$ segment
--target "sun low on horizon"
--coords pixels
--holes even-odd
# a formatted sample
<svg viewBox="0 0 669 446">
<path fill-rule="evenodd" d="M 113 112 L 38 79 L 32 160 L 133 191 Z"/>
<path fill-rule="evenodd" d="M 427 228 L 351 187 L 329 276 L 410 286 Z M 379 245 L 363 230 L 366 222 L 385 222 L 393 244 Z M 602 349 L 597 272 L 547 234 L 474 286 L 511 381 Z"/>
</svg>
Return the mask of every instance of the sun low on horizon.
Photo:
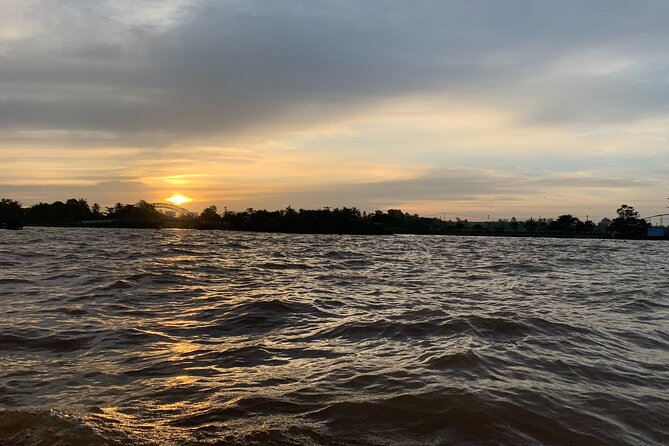
<svg viewBox="0 0 669 446">
<path fill-rule="evenodd" d="M 189 202 L 192 202 L 193 200 L 192 198 L 179 194 L 175 194 L 165 199 L 168 203 L 174 204 L 180 206 Z"/>
</svg>

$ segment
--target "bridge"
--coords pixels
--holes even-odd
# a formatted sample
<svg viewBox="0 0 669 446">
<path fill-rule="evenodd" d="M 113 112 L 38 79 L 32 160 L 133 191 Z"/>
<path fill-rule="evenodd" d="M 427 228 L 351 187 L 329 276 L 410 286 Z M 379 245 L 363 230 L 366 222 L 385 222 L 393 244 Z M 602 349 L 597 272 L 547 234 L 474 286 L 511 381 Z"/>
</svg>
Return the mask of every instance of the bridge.
<svg viewBox="0 0 669 446">
<path fill-rule="evenodd" d="M 652 224 L 652 219 L 655 218 L 659 217 L 660 219 L 660 226 L 664 225 L 663 224 L 663 217 L 665 217 L 669 216 L 669 213 L 665 213 L 661 214 L 658 214 L 645 217 L 642 217 L 650 223 Z"/>
<path fill-rule="evenodd" d="M 157 210 L 168 211 L 172 211 L 180 217 L 189 217 L 194 218 L 198 215 L 182 207 L 173 204 L 167 203 L 150 203 Z"/>
<path fill-rule="evenodd" d="M 669 216 L 669 213 L 660 213 L 662 214 L 651 215 L 646 217 L 642 217 L 647 220 L 648 220 L 649 223 L 652 223 L 652 218 L 656 218 L 659 217 L 660 219 L 660 226 L 664 225 L 663 224 L 663 217 Z M 666 199 L 669 200 L 669 198 Z"/>
</svg>

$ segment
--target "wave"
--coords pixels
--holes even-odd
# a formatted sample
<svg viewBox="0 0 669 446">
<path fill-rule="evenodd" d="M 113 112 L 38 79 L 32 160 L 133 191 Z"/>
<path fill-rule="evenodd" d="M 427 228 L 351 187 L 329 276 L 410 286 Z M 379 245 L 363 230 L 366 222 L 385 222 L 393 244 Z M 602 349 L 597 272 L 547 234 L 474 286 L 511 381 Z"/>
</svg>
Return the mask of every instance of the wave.
<svg viewBox="0 0 669 446">
<path fill-rule="evenodd" d="M 424 354 L 417 359 L 428 367 L 439 370 L 452 369 L 468 369 L 472 370 L 480 366 L 483 362 L 483 357 L 472 350 L 468 350 L 464 352 L 458 352 L 440 355 Z"/>
<path fill-rule="evenodd" d="M 0 278 L 0 284 L 23 284 L 32 283 L 32 281 L 27 279 L 15 278 Z"/>
<path fill-rule="evenodd" d="M 132 284 L 126 281 L 121 280 L 117 280 L 112 284 L 105 287 L 103 288 L 107 290 L 125 289 L 132 288 Z"/>
<path fill-rule="evenodd" d="M 246 247 L 244 244 L 237 242 L 229 242 L 223 245 L 223 246 L 227 248 L 236 249 L 247 249 L 247 245 Z"/>
<path fill-rule="evenodd" d="M 258 265 L 259 269 L 280 270 L 307 270 L 313 268 L 310 266 L 305 264 L 299 263 L 284 263 L 268 262 L 263 263 Z"/>
<path fill-rule="evenodd" d="M 52 410 L 48 411 L 0 410 L 0 446 L 89 446 L 93 445 L 106 446 L 139 445 L 139 443 L 120 433 L 116 433 L 116 439 L 108 433 L 104 434 L 98 431 L 73 414 Z"/>
<path fill-rule="evenodd" d="M 358 259 L 364 258 L 364 254 L 359 253 L 345 250 L 338 251 L 328 251 L 322 254 L 323 258 L 334 259 L 349 259 L 353 258 Z"/>
<path fill-rule="evenodd" d="M 45 350 L 58 353 L 75 351 L 84 349 L 90 346 L 95 337 L 89 334 L 81 334 L 67 333 L 31 336 L 27 333 L 15 334 L 5 332 L 0 334 L 0 350 Z"/>
<path fill-rule="evenodd" d="M 80 274 L 68 273 L 60 273 L 54 275 L 43 278 L 42 280 L 49 281 L 58 281 L 64 279 L 80 278 Z"/>
<path fill-rule="evenodd" d="M 60 307 L 58 308 L 57 308 L 46 310 L 48 312 L 66 314 L 64 315 L 77 316 L 83 316 L 89 313 L 86 309 L 79 307 L 67 308 L 69 307 Z"/>
<path fill-rule="evenodd" d="M 414 318 L 408 318 L 402 321 L 384 319 L 368 321 L 349 321 L 326 328 L 318 332 L 317 337 L 358 339 L 371 338 L 412 338 L 461 335 L 470 334 L 475 331 L 480 337 L 521 336 L 531 332 L 533 328 L 522 322 L 510 320 L 498 317 L 490 317 L 475 315 L 469 315 L 455 318 L 439 317 L 426 320 L 411 320 Z"/>
</svg>

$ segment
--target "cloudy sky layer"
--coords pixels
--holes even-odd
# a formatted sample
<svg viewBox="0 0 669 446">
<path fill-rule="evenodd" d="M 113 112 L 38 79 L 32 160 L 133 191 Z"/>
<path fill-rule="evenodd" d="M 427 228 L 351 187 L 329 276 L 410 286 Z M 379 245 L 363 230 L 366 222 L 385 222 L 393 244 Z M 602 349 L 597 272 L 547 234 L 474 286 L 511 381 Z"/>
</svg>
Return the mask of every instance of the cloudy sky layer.
<svg viewBox="0 0 669 446">
<path fill-rule="evenodd" d="M 195 199 L 186 206 L 197 211 L 210 204 L 231 209 L 342 206 L 356 206 L 366 210 L 400 208 L 428 215 L 503 217 L 551 216 L 566 212 L 593 218 L 612 215 L 623 201 L 647 215 L 666 211 L 669 188 L 669 1 L 415 0 L 286 0 L 154 1 L 0 0 L 0 194 L 29 204 L 76 196 L 109 205 L 117 201 L 162 201 L 176 192 Z"/>
</svg>

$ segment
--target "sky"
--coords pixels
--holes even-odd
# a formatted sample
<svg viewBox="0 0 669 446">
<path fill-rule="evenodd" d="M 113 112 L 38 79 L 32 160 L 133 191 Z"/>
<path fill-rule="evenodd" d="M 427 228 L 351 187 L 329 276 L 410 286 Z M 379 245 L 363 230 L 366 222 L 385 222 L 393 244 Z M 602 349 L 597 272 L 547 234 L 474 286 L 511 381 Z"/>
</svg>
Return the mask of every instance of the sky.
<svg viewBox="0 0 669 446">
<path fill-rule="evenodd" d="M 0 196 L 17 199 L 26 205 L 80 197 L 108 206 L 118 202 L 160 202 L 177 193 L 193 199 L 183 206 L 198 211 L 209 205 L 236 210 L 356 206 L 363 210 L 398 208 L 424 215 L 476 219 L 546 217 L 569 213 L 585 218 L 612 217 L 621 203 L 632 205 L 645 216 L 669 211 L 669 1 L 635 0 L 522 0 L 217 0 L 97 0 L 0 0 Z"/>
</svg>

